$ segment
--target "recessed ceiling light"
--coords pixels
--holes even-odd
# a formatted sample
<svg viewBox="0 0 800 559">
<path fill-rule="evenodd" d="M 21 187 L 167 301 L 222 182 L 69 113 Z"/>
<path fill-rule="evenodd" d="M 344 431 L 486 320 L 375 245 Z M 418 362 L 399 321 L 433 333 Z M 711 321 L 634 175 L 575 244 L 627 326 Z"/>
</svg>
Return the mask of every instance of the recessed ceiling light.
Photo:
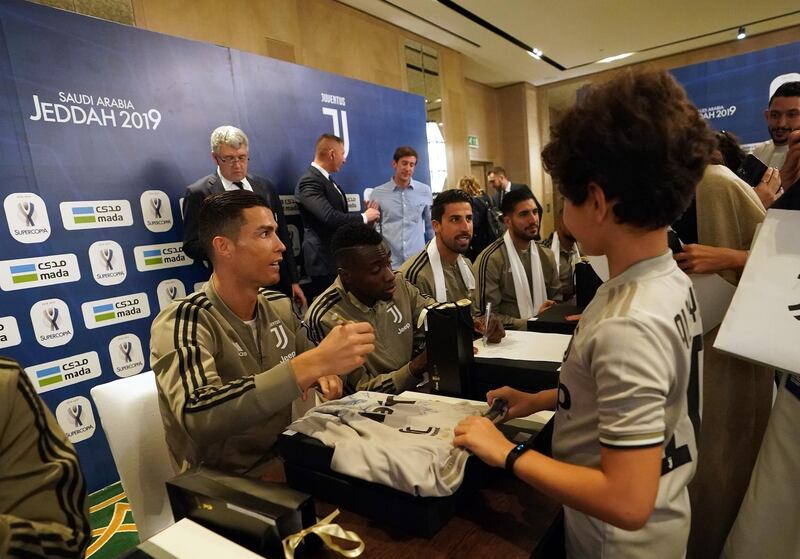
<svg viewBox="0 0 800 559">
<path fill-rule="evenodd" d="M 528 54 L 534 58 L 538 60 L 541 60 L 543 53 L 540 49 L 536 48 L 534 48 L 530 51 L 528 51 Z"/>
<path fill-rule="evenodd" d="M 740 26 L 738 30 L 736 39 L 740 40 L 746 38 L 746 31 L 744 26 Z"/>
<path fill-rule="evenodd" d="M 608 63 L 626 58 L 632 56 L 635 52 L 630 52 L 612 56 L 608 57 L 597 61 L 597 63 Z"/>
</svg>

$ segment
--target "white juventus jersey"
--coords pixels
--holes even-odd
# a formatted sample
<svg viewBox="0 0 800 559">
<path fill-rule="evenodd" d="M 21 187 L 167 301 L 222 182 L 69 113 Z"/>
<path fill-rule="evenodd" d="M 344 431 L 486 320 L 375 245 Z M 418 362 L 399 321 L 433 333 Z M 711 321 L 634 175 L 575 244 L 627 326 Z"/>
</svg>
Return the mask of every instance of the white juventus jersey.
<svg viewBox="0 0 800 559">
<path fill-rule="evenodd" d="M 463 482 L 464 468 L 468 455 L 467 451 L 452 446 L 454 427 L 468 415 L 477 415 L 488 407 L 465 403 L 454 403 L 429 400 L 417 400 L 373 392 L 361 391 L 342 399 L 324 403 L 290 425 L 288 429 L 317 439 L 334 449 L 331 467 L 334 471 L 368 481 L 379 483 L 416 496 L 447 496 L 455 492 Z"/>
<path fill-rule="evenodd" d="M 670 252 L 639 262 L 601 286 L 582 316 L 569 347 L 561 371 L 553 443 L 553 457 L 566 462 L 589 467 L 600 467 L 600 446 L 628 449 L 658 445 L 663 448 L 661 476 L 654 510 L 647 524 L 638 531 L 625 531 L 565 506 L 567 555 L 572 558 L 682 558 L 685 553 L 690 524 L 690 508 L 687 486 L 696 469 L 696 436 L 699 430 L 702 377 L 702 328 L 699 310 L 690 279 L 677 267 Z"/>
</svg>

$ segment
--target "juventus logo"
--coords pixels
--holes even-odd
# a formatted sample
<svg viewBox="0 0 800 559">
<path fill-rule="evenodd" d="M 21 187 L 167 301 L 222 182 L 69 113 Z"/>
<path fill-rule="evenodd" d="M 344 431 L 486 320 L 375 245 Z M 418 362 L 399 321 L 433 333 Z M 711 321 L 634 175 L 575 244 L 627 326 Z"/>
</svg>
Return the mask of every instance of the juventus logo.
<svg viewBox="0 0 800 559">
<path fill-rule="evenodd" d="M 283 324 L 280 323 L 275 326 L 270 327 L 270 331 L 274 334 L 277 339 L 276 347 L 279 349 L 285 349 L 288 344 L 288 337 L 284 329 Z"/>
<path fill-rule="evenodd" d="M 347 113 L 346 111 L 327 107 L 322 107 L 322 113 L 332 118 L 333 130 L 334 135 L 341 137 L 344 143 L 344 154 L 346 158 L 349 152 L 349 133 L 348 128 Z M 341 134 L 340 131 L 340 121 L 339 116 L 341 116 Z"/>
<path fill-rule="evenodd" d="M 399 309 L 392 303 L 387 309 L 387 311 L 392 317 L 393 322 L 397 324 L 401 323 L 403 319 L 402 315 Z"/>
</svg>

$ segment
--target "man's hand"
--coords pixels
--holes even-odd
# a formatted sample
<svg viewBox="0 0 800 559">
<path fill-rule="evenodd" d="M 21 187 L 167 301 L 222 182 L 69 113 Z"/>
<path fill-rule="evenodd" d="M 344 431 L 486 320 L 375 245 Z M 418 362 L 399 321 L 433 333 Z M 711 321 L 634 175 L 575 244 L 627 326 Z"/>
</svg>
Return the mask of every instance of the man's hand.
<svg viewBox="0 0 800 559">
<path fill-rule="evenodd" d="M 367 208 L 364 213 L 367 221 L 367 224 L 371 224 L 375 222 L 380 216 L 380 212 L 377 206 L 377 202 L 369 202 Z"/>
<path fill-rule="evenodd" d="M 788 190 L 800 180 L 800 130 L 796 130 L 790 133 L 789 138 L 787 142 L 789 147 L 784 163 L 780 171 L 781 183 L 784 190 Z"/>
<path fill-rule="evenodd" d="M 319 390 L 326 401 L 338 399 L 343 395 L 343 383 L 340 377 L 336 375 L 330 375 L 319 378 Z"/>
<path fill-rule="evenodd" d="M 688 274 L 709 274 L 727 270 L 741 271 L 744 267 L 747 257 L 747 251 L 697 244 L 686 244 L 683 252 L 674 254 L 674 258 L 677 262 L 678 266 Z"/>
<path fill-rule="evenodd" d="M 556 304 L 556 301 L 547 299 L 543 304 L 542 304 L 537 313 L 537 315 L 540 314 L 551 307 Z"/>
<path fill-rule="evenodd" d="M 298 283 L 292 283 L 292 299 L 295 304 L 301 311 L 305 310 L 307 305 L 307 301 L 303 291 Z"/>
<path fill-rule="evenodd" d="M 421 379 L 423 375 L 427 368 L 427 350 L 425 350 L 415 357 L 409 364 L 409 372 L 412 376 L 416 378 Z"/>
<path fill-rule="evenodd" d="M 772 168 L 768 168 L 754 189 L 765 209 L 769 209 L 772 205 L 783 193 L 781 186 L 781 179 L 779 169 Z"/>
<path fill-rule="evenodd" d="M 504 399 L 508 405 L 508 409 L 505 420 L 528 416 L 541 410 L 536 401 L 535 394 L 525 392 L 505 386 L 498 389 L 492 390 L 487 393 L 487 401 L 490 406 L 496 398 Z"/>
<path fill-rule="evenodd" d="M 292 359 L 291 364 L 299 387 L 302 392 L 315 383 L 322 377 L 330 375 L 347 374 L 359 367 L 365 362 L 365 356 L 373 351 L 375 338 L 372 326 L 365 322 L 358 322 L 334 327 L 317 347 L 303 353 Z"/>
<path fill-rule="evenodd" d="M 454 431 L 455 436 L 453 442 L 454 446 L 464 448 L 472 452 L 489 465 L 497 467 L 503 467 L 508 453 L 516 445 L 509 441 L 505 437 L 487 417 L 470 416 L 459 422 Z"/>
<path fill-rule="evenodd" d="M 487 341 L 490 343 L 499 343 L 506 335 L 504 327 L 496 315 L 491 314 L 489 319 L 488 330 L 487 332 L 485 320 L 485 315 L 473 319 L 474 330 L 482 336 L 486 335 Z"/>
</svg>

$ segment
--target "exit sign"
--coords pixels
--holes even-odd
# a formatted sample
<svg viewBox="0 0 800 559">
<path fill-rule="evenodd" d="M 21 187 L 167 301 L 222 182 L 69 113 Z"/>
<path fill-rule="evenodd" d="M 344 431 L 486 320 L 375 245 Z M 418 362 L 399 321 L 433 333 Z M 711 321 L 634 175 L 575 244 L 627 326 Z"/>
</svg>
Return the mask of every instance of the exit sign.
<svg viewBox="0 0 800 559">
<path fill-rule="evenodd" d="M 479 146 L 479 141 L 478 136 L 470 135 L 468 135 L 468 144 L 469 148 L 478 148 Z"/>
</svg>

